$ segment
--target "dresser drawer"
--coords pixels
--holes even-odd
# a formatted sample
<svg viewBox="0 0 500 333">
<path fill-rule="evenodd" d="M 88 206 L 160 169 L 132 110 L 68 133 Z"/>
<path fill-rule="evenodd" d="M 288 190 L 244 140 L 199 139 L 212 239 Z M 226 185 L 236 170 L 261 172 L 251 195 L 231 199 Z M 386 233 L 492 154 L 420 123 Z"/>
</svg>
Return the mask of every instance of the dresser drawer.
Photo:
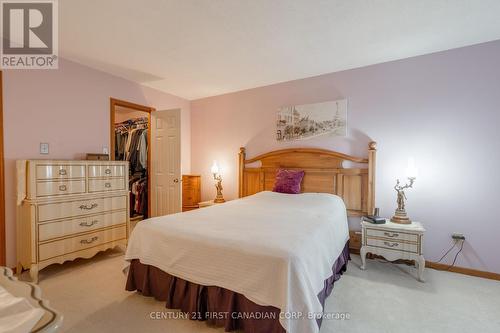
<svg viewBox="0 0 500 333">
<path fill-rule="evenodd" d="M 37 197 L 41 197 L 62 195 L 81 194 L 86 192 L 85 179 L 79 180 L 73 180 L 51 181 L 36 182 L 36 191 Z"/>
<path fill-rule="evenodd" d="M 89 192 L 99 192 L 110 191 L 123 190 L 126 188 L 125 185 L 125 178 L 116 178 L 114 179 L 89 179 L 88 184 L 89 188 Z"/>
<path fill-rule="evenodd" d="M 125 175 L 125 166 L 121 165 L 90 165 L 88 168 L 88 174 L 90 178 L 103 177 L 124 177 Z"/>
<path fill-rule="evenodd" d="M 368 237 L 366 240 L 366 245 L 371 246 L 387 249 L 407 252 L 414 253 L 418 253 L 418 245 L 413 243 L 408 243 L 400 242 L 392 240 L 377 239 Z"/>
<path fill-rule="evenodd" d="M 95 232 L 88 234 L 46 243 L 39 246 L 39 260 L 42 261 L 66 254 L 93 247 L 102 244 L 117 240 L 126 239 L 126 226 L 119 227 Z"/>
<path fill-rule="evenodd" d="M 183 205 L 194 205 L 198 203 L 196 201 L 197 197 L 191 193 L 187 192 L 189 193 L 184 193 L 183 201 Z"/>
<path fill-rule="evenodd" d="M 80 178 L 85 178 L 85 165 L 73 165 L 56 164 L 52 165 L 36 165 L 36 180 L 52 180 L 57 179 Z"/>
<path fill-rule="evenodd" d="M 47 223 L 38 225 L 39 230 L 38 235 L 40 242 L 55 238 L 57 238 L 79 233 L 86 232 L 93 230 L 120 224 L 125 224 L 127 219 L 127 211 L 123 210 L 118 212 L 108 213 L 69 220 Z"/>
<path fill-rule="evenodd" d="M 200 185 L 200 176 L 194 175 L 182 175 L 182 201 L 183 211 L 197 208 L 198 202 L 202 201 L 201 200 Z"/>
<path fill-rule="evenodd" d="M 366 235 L 369 237 L 377 237 L 384 238 L 397 241 L 415 242 L 418 242 L 418 235 L 404 232 L 394 231 L 381 230 L 375 229 L 366 228 Z"/>
<path fill-rule="evenodd" d="M 115 210 L 126 209 L 128 197 L 126 196 L 114 196 L 116 197 L 101 198 L 82 200 L 77 200 L 64 202 L 43 204 L 38 204 L 38 221 L 41 222 L 69 218 Z"/>
<path fill-rule="evenodd" d="M 185 184 L 183 184 L 183 189 L 184 191 L 188 191 L 193 192 L 197 190 L 197 188 L 191 184 L 189 183 Z"/>
</svg>

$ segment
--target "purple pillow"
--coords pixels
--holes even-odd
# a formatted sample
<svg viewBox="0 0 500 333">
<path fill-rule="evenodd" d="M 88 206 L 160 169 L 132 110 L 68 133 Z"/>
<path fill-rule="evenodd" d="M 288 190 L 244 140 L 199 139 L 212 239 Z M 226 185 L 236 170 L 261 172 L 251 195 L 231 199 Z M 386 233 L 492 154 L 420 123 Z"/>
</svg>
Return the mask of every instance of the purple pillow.
<svg viewBox="0 0 500 333">
<path fill-rule="evenodd" d="M 273 190 L 275 192 L 293 194 L 299 194 L 301 191 L 301 182 L 305 173 L 303 170 L 294 170 L 278 169 L 276 173 L 275 184 Z"/>
</svg>

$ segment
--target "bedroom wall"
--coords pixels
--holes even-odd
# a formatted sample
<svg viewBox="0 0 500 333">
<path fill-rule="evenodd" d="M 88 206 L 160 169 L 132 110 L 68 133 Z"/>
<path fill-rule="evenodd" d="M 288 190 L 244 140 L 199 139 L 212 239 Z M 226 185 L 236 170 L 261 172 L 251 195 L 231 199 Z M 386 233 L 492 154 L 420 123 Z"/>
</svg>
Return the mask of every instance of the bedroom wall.
<svg viewBox="0 0 500 333">
<path fill-rule="evenodd" d="M 427 230 L 425 241 L 426 260 L 437 261 L 451 244 L 451 232 L 463 232 L 467 238 L 463 253 L 457 262 L 459 266 L 500 273 L 500 261 L 496 252 L 500 224 L 494 216 L 500 179 L 497 172 L 500 161 L 500 109 L 500 41 L 490 43 L 299 80 L 193 101 L 191 105 L 192 161 L 192 172 L 201 174 L 203 179 L 202 196 L 205 201 L 215 196 L 209 168 L 215 158 L 221 164 L 225 197 L 231 199 L 237 197 L 237 155 L 240 146 L 246 146 L 248 158 L 272 150 L 294 146 L 327 148 L 349 154 L 365 156 L 368 142 L 372 140 L 378 141 L 376 204 L 384 216 L 391 216 L 396 205 L 393 187 L 397 177 L 402 177 L 409 156 L 414 156 L 420 174 L 413 189 L 407 191 L 409 216 L 423 223 Z M 348 97 L 348 137 L 323 136 L 318 138 L 290 143 L 275 142 L 274 129 L 276 112 L 280 106 L 312 103 L 333 100 Z M 350 229 L 359 229 L 359 220 L 350 220 Z"/>
<path fill-rule="evenodd" d="M 110 97 L 154 107 L 158 110 L 181 108 L 181 165 L 183 173 L 190 173 L 190 104 L 187 100 L 140 85 L 73 62 L 60 59 L 58 70 L 5 70 L 3 74 L 4 82 L 4 127 L 5 159 L 7 264 L 11 267 L 15 267 L 15 188 L 15 159 L 75 159 L 84 158 L 87 152 L 102 152 L 103 145 L 109 147 L 109 120 Z M 48 142 L 50 146 L 50 155 L 39 155 L 39 142 Z"/>
</svg>

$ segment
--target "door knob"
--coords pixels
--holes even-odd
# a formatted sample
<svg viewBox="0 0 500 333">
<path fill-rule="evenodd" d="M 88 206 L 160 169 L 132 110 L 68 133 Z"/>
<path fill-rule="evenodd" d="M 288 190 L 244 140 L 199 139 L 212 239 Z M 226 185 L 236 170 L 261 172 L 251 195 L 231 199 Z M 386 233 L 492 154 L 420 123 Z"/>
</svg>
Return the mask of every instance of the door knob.
<svg viewBox="0 0 500 333">
<path fill-rule="evenodd" d="M 178 183 L 179 181 L 177 178 L 173 180 L 175 182 L 173 183 Z"/>
</svg>

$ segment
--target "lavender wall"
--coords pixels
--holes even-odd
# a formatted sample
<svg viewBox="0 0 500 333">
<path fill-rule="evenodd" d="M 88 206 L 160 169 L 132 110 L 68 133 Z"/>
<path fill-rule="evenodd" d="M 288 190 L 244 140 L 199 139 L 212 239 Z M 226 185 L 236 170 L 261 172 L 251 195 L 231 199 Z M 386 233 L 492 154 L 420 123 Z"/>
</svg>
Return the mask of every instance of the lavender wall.
<svg viewBox="0 0 500 333">
<path fill-rule="evenodd" d="M 149 88 L 122 79 L 69 61 L 60 60 L 59 70 L 4 70 L 4 127 L 5 149 L 6 213 L 7 263 L 12 268 L 15 264 L 15 159 L 49 158 L 54 159 L 71 159 L 84 157 L 86 152 L 101 152 L 103 146 L 109 146 L 109 98 L 112 97 L 150 106 L 154 106 L 158 110 L 163 110 L 177 108 L 181 108 L 181 157 L 182 173 L 190 172 L 190 106 L 189 101 Z M 50 155 L 39 155 L 39 142 L 50 142 Z"/>
<path fill-rule="evenodd" d="M 235 198 L 237 194 L 237 153 L 240 146 L 246 146 L 249 157 L 271 150 L 293 146 L 307 146 L 327 148 L 350 154 L 365 156 L 368 142 L 373 139 L 379 143 L 377 170 L 377 203 L 383 215 L 390 216 L 395 208 L 395 194 L 392 188 L 397 177 L 401 177 L 409 156 L 414 156 L 420 172 L 414 189 L 408 191 L 408 211 L 411 217 L 422 222 L 426 226 L 425 253 L 427 260 L 436 261 L 451 244 L 451 232 L 463 232 L 467 238 L 463 254 L 456 265 L 500 273 L 500 260 L 496 253 L 500 224 L 494 216 L 500 179 L 497 169 L 500 164 L 500 109 L 500 41 L 490 43 L 299 80 L 193 101 L 191 105 L 192 172 L 202 174 L 203 182 L 202 195 L 205 200 L 214 196 L 209 170 L 213 159 L 219 160 L 223 171 L 226 198 Z M 348 97 L 349 105 L 348 110 L 349 136 L 345 138 L 327 136 L 288 144 L 277 143 L 274 138 L 275 113 L 280 106 L 328 101 Z M 359 229 L 359 222 L 350 220 L 351 229 Z"/>
</svg>

